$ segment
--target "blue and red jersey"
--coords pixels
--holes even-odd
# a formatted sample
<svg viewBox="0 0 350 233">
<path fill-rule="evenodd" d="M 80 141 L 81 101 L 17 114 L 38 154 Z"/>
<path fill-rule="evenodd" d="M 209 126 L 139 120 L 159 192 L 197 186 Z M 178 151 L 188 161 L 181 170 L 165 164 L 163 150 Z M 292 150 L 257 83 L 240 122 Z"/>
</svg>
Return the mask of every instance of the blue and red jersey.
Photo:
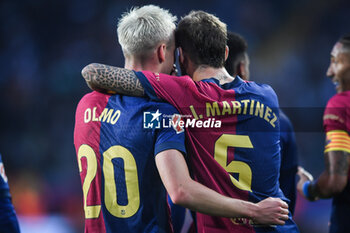
<svg viewBox="0 0 350 233">
<path fill-rule="evenodd" d="M 190 212 L 192 211 L 179 205 L 174 204 L 169 196 L 168 197 L 168 202 L 170 207 L 171 213 L 171 217 L 174 233 L 193 233 L 197 232 L 196 229 L 194 218 L 194 212 Z"/>
<path fill-rule="evenodd" d="M 328 101 L 324 114 L 323 119 L 324 129 L 327 134 L 327 140 L 326 145 L 325 152 L 334 151 L 344 151 L 350 154 L 350 91 L 344 91 L 346 92 L 339 93 L 334 96 Z M 348 176 L 348 182 L 346 186 L 342 192 L 334 197 L 333 198 L 331 215 L 330 228 L 330 233 L 342 233 L 349 232 L 349 219 L 348 215 L 350 208 L 350 173 Z"/>
<path fill-rule="evenodd" d="M 143 98 L 101 94 L 97 92 L 93 92 L 84 96 L 79 103 L 76 112 L 76 118 L 74 134 L 74 142 L 76 150 L 84 197 L 85 223 L 85 232 L 107 233 L 112 232 L 172 232 L 169 210 L 166 199 L 167 195 L 158 173 L 155 163 L 155 157 L 159 152 L 169 149 L 177 149 L 185 154 L 184 134 L 175 130 L 171 127 L 163 127 L 163 119 L 177 112 L 173 107 L 165 103 L 155 103 Z"/>
<path fill-rule="evenodd" d="M 282 110 L 280 110 L 280 134 L 281 158 L 280 177 L 279 179 L 280 187 L 286 197 L 290 200 L 289 205 L 289 209 L 292 215 L 293 215 L 295 207 L 296 201 L 296 176 L 298 168 L 298 161 L 296 141 L 294 132 L 292 124 L 288 117 L 284 114 Z"/>
<path fill-rule="evenodd" d="M 16 213 L 13 206 L 11 201 L 11 197 L 7 180 L 7 178 L 2 160 L 1 153 L 0 156 L 0 232 L 12 233 L 16 233 L 20 232 L 20 231 L 17 218 Z"/>
<path fill-rule="evenodd" d="M 164 100 L 176 107 L 180 114 L 186 117 L 183 124 L 186 129 L 186 144 L 188 153 L 189 165 L 195 180 L 224 195 L 249 201 L 257 202 L 269 197 L 279 197 L 286 200 L 279 187 L 278 177 L 280 166 L 280 147 L 279 143 L 280 137 L 278 101 L 274 92 L 270 86 L 257 84 L 253 82 L 245 82 L 237 76 L 232 82 L 220 85 L 218 80 L 213 78 L 195 82 L 188 76 L 175 77 L 167 75 L 144 71 L 135 73 L 145 89 L 146 94 L 153 100 Z M 296 225 L 289 219 L 285 226 L 271 227 L 255 227 L 251 225 L 249 220 L 240 218 L 233 219 L 218 217 L 197 213 L 196 217 L 198 232 L 278 232 L 298 232 Z"/>
</svg>

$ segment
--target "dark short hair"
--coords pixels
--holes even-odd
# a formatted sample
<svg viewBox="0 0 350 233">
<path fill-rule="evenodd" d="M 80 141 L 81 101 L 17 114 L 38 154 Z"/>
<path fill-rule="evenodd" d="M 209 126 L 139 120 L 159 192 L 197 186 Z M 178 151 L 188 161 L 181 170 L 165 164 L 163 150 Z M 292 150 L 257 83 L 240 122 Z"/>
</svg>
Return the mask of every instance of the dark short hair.
<svg viewBox="0 0 350 233">
<path fill-rule="evenodd" d="M 225 66 L 226 69 L 230 75 L 233 75 L 237 73 L 237 66 L 241 60 L 242 61 L 245 57 L 245 54 L 247 51 L 248 46 L 247 43 L 243 37 L 236 33 L 228 31 L 227 34 L 227 45 L 229 48 L 229 52 L 228 57 L 226 61 Z"/>
<path fill-rule="evenodd" d="M 226 25 L 213 15 L 202 11 L 191 11 L 188 15 L 181 19 L 175 32 L 176 43 L 177 47 L 181 47 L 184 53 L 188 56 L 195 65 L 206 65 L 217 68 L 223 67 L 225 62 L 225 51 L 227 36 Z"/>
<path fill-rule="evenodd" d="M 348 50 L 350 50 L 350 33 L 346 35 L 341 37 L 339 40 L 340 43 L 343 44 L 343 47 Z"/>
</svg>

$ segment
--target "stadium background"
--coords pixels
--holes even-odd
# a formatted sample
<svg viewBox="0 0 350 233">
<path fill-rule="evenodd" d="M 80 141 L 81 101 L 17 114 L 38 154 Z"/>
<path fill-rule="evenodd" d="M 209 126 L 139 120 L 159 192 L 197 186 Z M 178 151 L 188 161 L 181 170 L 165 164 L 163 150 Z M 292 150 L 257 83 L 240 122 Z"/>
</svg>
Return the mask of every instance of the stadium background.
<svg viewBox="0 0 350 233">
<path fill-rule="evenodd" d="M 230 30 L 241 33 L 248 40 L 251 62 L 251 80 L 271 84 L 279 96 L 280 104 L 293 122 L 296 132 L 300 163 L 312 172 L 317 177 L 323 169 L 323 154 L 324 136 L 322 132 L 322 113 L 327 101 L 335 92 L 333 84 L 325 75 L 329 62 L 329 53 L 334 43 L 341 35 L 350 31 L 350 2 L 345 0 L 301 0 L 287 1 L 269 0 L 265 1 L 253 0 L 247 1 L 207 0 L 195 1 L 191 0 L 165 1 L 133 1 L 63 0 L 59 1 L 31 0 L 1 0 L 0 5 L 0 64 L 1 68 L 0 81 L 0 148 L 8 177 L 14 204 L 17 211 L 23 232 L 50 232 L 55 233 L 82 232 L 83 226 L 82 194 L 75 152 L 73 145 L 73 133 L 75 108 L 80 98 L 89 91 L 80 74 L 80 69 L 90 62 L 98 62 L 123 66 L 123 57 L 116 35 L 116 23 L 121 14 L 132 6 L 152 3 L 168 9 L 179 17 L 194 9 L 204 10 L 215 14 L 222 20 L 227 23 Z M 321 201 L 314 203 L 309 203 L 298 197 L 295 219 L 303 233 L 327 232 L 330 207 L 330 201 Z"/>
</svg>

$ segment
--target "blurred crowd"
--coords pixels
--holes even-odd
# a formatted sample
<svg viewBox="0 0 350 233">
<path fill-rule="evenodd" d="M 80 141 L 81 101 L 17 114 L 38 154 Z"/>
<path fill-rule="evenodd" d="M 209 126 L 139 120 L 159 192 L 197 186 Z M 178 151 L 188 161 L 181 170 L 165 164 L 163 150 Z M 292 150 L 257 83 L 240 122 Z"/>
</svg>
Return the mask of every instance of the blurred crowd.
<svg viewBox="0 0 350 233">
<path fill-rule="evenodd" d="M 80 98 L 89 91 L 80 74 L 81 69 L 90 62 L 97 62 L 123 66 L 124 62 L 116 34 L 117 21 L 121 14 L 133 6 L 139 6 L 152 3 L 168 9 L 179 18 L 193 9 L 205 10 L 216 15 L 228 25 L 228 29 L 242 34 L 248 40 L 251 63 L 251 80 L 267 83 L 274 88 L 279 97 L 280 105 L 291 119 L 296 132 L 300 162 L 316 176 L 323 170 L 323 152 L 322 113 L 327 101 L 335 92 L 334 87 L 325 74 L 329 63 L 329 53 L 335 41 L 342 35 L 349 32 L 350 26 L 349 14 L 350 10 L 350 2 L 345 0 L 303 0 L 285 1 L 271 0 L 265 1 L 253 0 L 249 1 L 203 0 L 199 2 L 179 0 L 175 2 L 157 1 L 66 0 L 56 1 L 32 0 L 1 0 L 0 5 L 0 64 L 1 68 L 0 81 L 0 150 L 9 180 L 14 205 L 19 216 L 20 225 L 26 223 L 31 218 L 46 216 L 62 216 L 68 227 L 66 232 L 81 232 L 83 228 L 83 215 L 82 194 L 76 157 L 73 142 L 73 135 L 75 108 Z M 297 200 L 296 219 L 302 232 L 312 232 L 313 214 L 318 212 L 320 225 L 317 232 L 325 232 L 327 228 L 329 202 L 308 203 L 300 198 Z"/>
</svg>

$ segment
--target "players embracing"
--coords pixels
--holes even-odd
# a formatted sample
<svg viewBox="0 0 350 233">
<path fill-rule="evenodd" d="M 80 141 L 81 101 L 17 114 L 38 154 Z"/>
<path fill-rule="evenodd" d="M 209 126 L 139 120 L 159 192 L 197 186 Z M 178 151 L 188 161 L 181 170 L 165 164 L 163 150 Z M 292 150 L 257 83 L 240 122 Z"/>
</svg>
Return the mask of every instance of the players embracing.
<svg viewBox="0 0 350 233">
<path fill-rule="evenodd" d="M 175 108 L 166 103 L 155 102 L 148 99 L 92 92 L 84 96 L 77 107 L 74 137 L 84 196 L 85 223 L 85 232 L 172 232 L 167 212 L 165 189 L 175 203 L 210 216 L 228 217 L 229 225 L 242 224 L 236 219 L 229 219 L 238 217 L 246 219 L 245 225 L 249 225 L 249 232 L 253 229 L 251 224 L 261 224 L 275 230 L 275 224 L 283 225 L 288 218 L 288 205 L 278 198 L 266 198 L 270 195 L 264 196 L 253 203 L 247 198 L 231 198 L 236 196 L 225 195 L 214 187 L 206 186 L 191 179 L 185 160 L 184 131 L 176 127 L 152 127 L 153 123 L 163 121 L 165 117 L 173 116 L 172 120 L 179 119 Z M 174 19 L 168 12 L 154 6 L 147 6 L 140 8 L 136 8 L 125 14 L 118 25 L 118 35 L 126 59 L 125 68 L 140 70 L 139 75 L 143 75 L 142 70 L 149 70 L 151 74 L 170 73 L 173 67 L 175 43 L 173 29 L 175 28 Z M 141 95 L 144 91 L 133 71 L 123 69 L 121 75 L 127 80 L 119 79 L 123 87 L 117 89 L 125 95 L 132 90 Z M 218 144 L 218 155 L 222 156 L 222 148 L 225 148 L 225 139 L 223 139 L 224 145 Z M 234 178 L 229 175 L 225 178 L 230 180 L 227 188 L 231 189 Z M 98 68 L 97 72 L 101 71 L 108 75 L 109 71 Z M 223 175 L 228 174 L 220 165 Z M 98 89 L 98 84 L 89 83 Z M 226 225 L 214 229 L 225 229 Z M 240 183 L 245 186 L 244 178 Z"/>
<path fill-rule="evenodd" d="M 258 202 L 270 196 L 286 200 L 278 185 L 278 177 L 280 164 L 279 133 L 279 124 L 277 120 L 270 124 L 274 117 L 278 118 L 278 102 L 275 94 L 271 87 L 250 82 L 246 82 L 238 77 L 231 77 L 224 68 L 224 64 L 228 51 L 226 47 L 226 25 L 216 17 L 203 11 L 194 11 L 181 19 L 175 32 L 176 44 L 180 51 L 179 59 L 182 71 L 190 76 L 176 77 L 152 71 L 142 71 L 134 72 L 121 68 L 98 64 L 92 64 L 84 68 L 83 75 L 89 85 L 99 90 L 108 90 L 125 94 L 136 95 L 130 89 L 143 87 L 136 94 L 143 95 L 143 93 L 153 100 L 165 100 L 171 104 L 184 116 L 190 116 L 197 120 L 207 120 L 210 116 L 215 115 L 215 119 L 221 121 L 221 127 L 217 129 L 192 127 L 186 128 L 188 160 L 194 179 L 199 182 L 223 195 L 253 202 Z M 232 219 L 197 213 L 196 216 L 198 232 L 298 232 L 296 225 L 290 217 L 283 226 L 255 226 L 249 219 L 241 218 Z M 256 106 L 252 108 L 247 106 Z"/>
</svg>

